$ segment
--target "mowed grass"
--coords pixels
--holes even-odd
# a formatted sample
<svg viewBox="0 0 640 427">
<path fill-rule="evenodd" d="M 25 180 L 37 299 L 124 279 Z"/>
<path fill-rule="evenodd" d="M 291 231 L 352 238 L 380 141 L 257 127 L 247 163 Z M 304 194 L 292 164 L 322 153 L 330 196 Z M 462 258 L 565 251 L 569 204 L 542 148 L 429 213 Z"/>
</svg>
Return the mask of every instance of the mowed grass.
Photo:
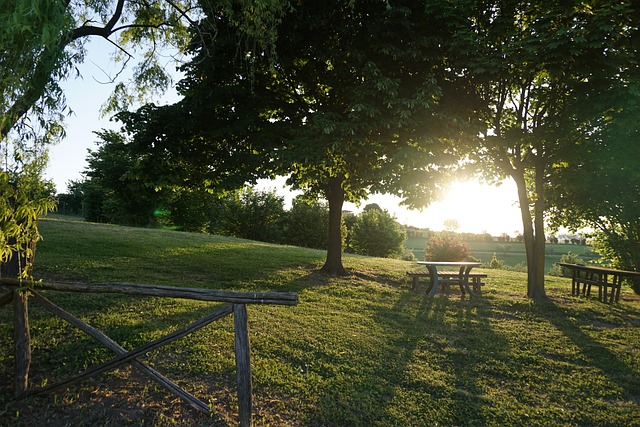
<svg viewBox="0 0 640 427">
<path fill-rule="evenodd" d="M 536 304 L 526 299 L 526 274 L 491 270 L 481 299 L 463 301 L 456 292 L 431 298 L 411 290 L 404 272 L 416 266 L 408 262 L 345 255 L 344 263 L 351 274 L 344 277 L 327 277 L 316 273 L 324 260 L 324 252 L 214 236 L 100 225 L 50 218 L 40 222 L 45 240 L 38 245 L 36 275 L 47 280 L 94 282 L 117 281 L 247 291 L 296 291 L 300 298 L 299 306 L 248 306 L 252 358 L 255 425 L 288 426 L 631 426 L 640 425 L 640 300 L 625 287 L 619 304 L 604 305 L 595 298 L 571 297 L 569 279 L 547 278 L 548 303 Z M 237 425 L 233 324 L 232 318 L 223 319 L 142 359 L 214 408 L 217 415 L 204 416 L 127 365 L 45 397 L 11 401 L 13 365 L 11 306 L 0 307 L 0 424 L 13 426 L 150 425 Z M 215 310 L 218 304 L 157 298 L 51 292 L 43 292 L 51 300 L 106 333 L 128 350 L 164 335 Z M 109 359 L 111 353 L 59 319 L 51 316 L 32 301 L 30 307 L 33 354 L 31 379 L 34 386 L 50 383 Z"/>
</svg>

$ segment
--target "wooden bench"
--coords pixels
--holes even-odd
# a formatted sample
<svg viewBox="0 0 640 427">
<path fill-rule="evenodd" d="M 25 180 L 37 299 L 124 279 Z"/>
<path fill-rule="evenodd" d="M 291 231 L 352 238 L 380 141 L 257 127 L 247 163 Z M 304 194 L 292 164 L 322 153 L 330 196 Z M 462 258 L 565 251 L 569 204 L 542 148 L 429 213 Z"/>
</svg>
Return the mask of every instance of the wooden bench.
<svg viewBox="0 0 640 427">
<path fill-rule="evenodd" d="M 451 284 L 459 284 L 464 293 L 463 287 L 459 277 L 459 272 L 438 272 L 438 283 L 441 287 L 441 290 L 449 290 Z M 469 283 L 475 293 L 481 294 L 481 287 L 486 284 L 481 280 L 488 277 L 486 273 L 469 273 Z M 429 272 L 425 270 L 419 270 L 417 271 L 407 271 L 406 274 L 412 278 L 412 290 L 416 290 L 419 284 L 420 277 L 430 277 Z M 429 287 L 428 292 L 431 288 Z"/>
<path fill-rule="evenodd" d="M 591 292 L 591 286 L 598 286 L 598 297 L 600 301 L 612 303 L 619 301 L 621 289 L 622 281 L 624 277 L 640 277 L 640 272 L 621 270 L 589 265 L 565 263 L 560 262 L 559 265 L 572 270 L 572 295 L 579 296 L 581 292 L 583 296 L 589 296 Z"/>
</svg>

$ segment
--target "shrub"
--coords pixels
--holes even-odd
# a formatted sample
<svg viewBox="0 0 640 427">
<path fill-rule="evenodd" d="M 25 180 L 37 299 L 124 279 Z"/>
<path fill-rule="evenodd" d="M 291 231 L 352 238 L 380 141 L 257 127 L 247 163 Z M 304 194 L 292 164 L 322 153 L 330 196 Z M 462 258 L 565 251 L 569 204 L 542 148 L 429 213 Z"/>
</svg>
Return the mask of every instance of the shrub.
<svg viewBox="0 0 640 427">
<path fill-rule="evenodd" d="M 284 216 L 282 238 L 282 243 L 296 246 L 320 249 L 326 249 L 328 241 L 328 226 L 329 218 L 328 207 L 323 203 L 307 201 L 299 197 L 293 200 L 291 209 Z M 346 233 L 343 229 L 343 239 Z"/>
<path fill-rule="evenodd" d="M 250 189 L 246 189 L 231 194 L 219 202 L 211 209 L 214 211 L 209 230 L 213 234 L 229 235 L 242 238 L 266 242 L 278 242 L 281 238 L 281 224 L 284 213 L 284 198 L 276 195 L 274 191 L 257 191 Z"/>
<path fill-rule="evenodd" d="M 406 261 L 416 261 L 417 259 L 413 252 L 412 251 L 407 249 L 400 255 L 400 259 Z"/>
<path fill-rule="evenodd" d="M 489 268 L 494 269 L 500 269 L 503 265 L 504 264 L 503 262 L 498 260 L 495 252 L 494 251 L 492 259 L 489 264 Z"/>
<path fill-rule="evenodd" d="M 452 232 L 441 232 L 439 233 L 434 233 L 432 237 L 427 241 L 425 248 L 425 259 L 429 261 L 465 261 L 472 255 L 468 244 L 461 239 L 458 235 Z"/>
<path fill-rule="evenodd" d="M 404 250 L 403 246 L 406 239 L 406 234 L 401 225 L 385 210 L 370 209 L 364 211 L 357 216 L 350 233 L 350 244 L 356 253 L 364 255 L 379 257 L 392 257 L 401 255 Z"/>
</svg>

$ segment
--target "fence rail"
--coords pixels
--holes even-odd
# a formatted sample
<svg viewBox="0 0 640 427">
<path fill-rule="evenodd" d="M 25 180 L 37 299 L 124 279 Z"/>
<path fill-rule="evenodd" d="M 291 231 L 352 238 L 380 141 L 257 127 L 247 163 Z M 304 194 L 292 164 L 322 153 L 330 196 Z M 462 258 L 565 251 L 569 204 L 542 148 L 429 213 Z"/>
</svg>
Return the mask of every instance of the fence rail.
<svg viewBox="0 0 640 427">
<path fill-rule="evenodd" d="M 14 318 L 15 360 L 14 396 L 19 399 L 47 394 L 92 376 L 94 376 L 129 362 L 147 376 L 184 400 L 197 410 L 209 413 L 208 405 L 170 381 L 152 368 L 140 361 L 138 357 L 194 332 L 211 323 L 233 313 L 234 319 L 236 372 L 240 426 L 251 426 L 252 407 L 250 348 L 247 323 L 247 304 L 272 304 L 292 306 L 298 304 L 298 295 L 292 292 L 239 292 L 126 283 L 119 282 L 96 284 L 53 282 L 39 283 L 30 283 L 9 278 L 0 278 L 0 287 L 4 288 L 6 293 L 0 295 L 0 306 L 13 302 Z M 84 322 L 56 305 L 40 294 L 39 290 L 92 293 L 115 293 L 229 303 L 223 307 L 192 323 L 165 336 L 128 351 L 102 332 Z M 31 356 L 28 316 L 28 301 L 29 297 L 53 314 L 63 319 L 95 339 L 115 353 L 115 357 L 104 363 L 90 368 L 75 376 L 41 388 L 28 390 L 28 375 Z"/>
</svg>

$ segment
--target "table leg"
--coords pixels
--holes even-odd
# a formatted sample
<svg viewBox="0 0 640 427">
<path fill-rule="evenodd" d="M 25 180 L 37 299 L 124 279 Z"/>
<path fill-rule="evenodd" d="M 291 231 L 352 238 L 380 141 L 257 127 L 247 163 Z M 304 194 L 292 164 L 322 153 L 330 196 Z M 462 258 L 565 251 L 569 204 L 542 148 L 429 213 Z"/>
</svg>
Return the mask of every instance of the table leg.
<svg viewBox="0 0 640 427">
<path fill-rule="evenodd" d="M 469 276 L 470 272 L 473 267 L 472 266 L 468 266 L 466 267 L 461 267 L 460 270 L 460 275 L 463 276 L 463 280 L 464 286 L 470 297 L 475 297 L 475 294 L 469 285 Z"/>
<path fill-rule="evenodd" d="M 438 275 L 436 266 L 428 265 L 427 268 L 429 271 L 431 282 L 431 289 L 429 293 L 428 291 L 429 296 L 433 297 L 437 291 L 438 287 Z"/>
<path fill-rule="evenodd" d="M 614 278 L 614 284 L 615 300 L 616 304 L 619 300 L 621 289 L 622 281 L 621 276 L 615 275 Z"/>
</svg>

